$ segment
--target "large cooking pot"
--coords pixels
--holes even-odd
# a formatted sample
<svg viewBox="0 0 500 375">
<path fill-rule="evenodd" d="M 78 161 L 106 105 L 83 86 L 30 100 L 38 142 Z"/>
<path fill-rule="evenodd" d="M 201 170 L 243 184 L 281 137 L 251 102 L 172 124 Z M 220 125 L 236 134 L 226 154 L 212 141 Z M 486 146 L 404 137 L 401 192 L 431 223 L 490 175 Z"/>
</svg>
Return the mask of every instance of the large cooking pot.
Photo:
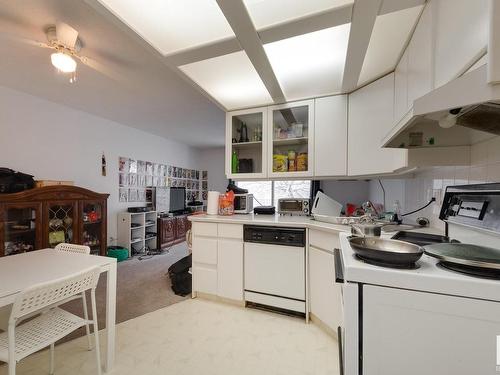
<svg viewBox="0 0 500 375">
<path fill-rule="evenodd" d="M 411 243 L 389 239 L 385 239 L 378 237 L 351 237 L 349 240 L 351 247 L 358 256 L 365 260 L 390 265 L 405 267 L 409 267 L 415 264 L 416 261 L 421 258 L 424 251 L 422 247 Z"/>
</svg>

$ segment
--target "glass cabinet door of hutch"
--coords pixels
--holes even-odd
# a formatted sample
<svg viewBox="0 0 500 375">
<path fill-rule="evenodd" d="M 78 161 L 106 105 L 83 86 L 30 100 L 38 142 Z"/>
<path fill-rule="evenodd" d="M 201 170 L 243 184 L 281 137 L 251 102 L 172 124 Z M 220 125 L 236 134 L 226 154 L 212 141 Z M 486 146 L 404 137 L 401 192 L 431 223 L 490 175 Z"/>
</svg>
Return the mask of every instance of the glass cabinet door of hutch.
<svg viewBox="0 0 500 375">
<path fill-rule="evenodd" d="M 61 243 L 77 243 L 76 232 L 76 212 L 77 210 L 75 202 L 49 202 L 46 212 L 48 216 L 47 220 L 48 230 L 48 246 L 52 248 Z"/>
<path fill-rule="evenodd" d="M 39 232 L 40 214 L 41 210 L 39 205 L 26 205 L 21 204 L 17 205 L 7 205 L 5 208 L 4 235 L 4 255 L 12 255 L 31 251 L 39 249 L 41 245 L 39 242 L 37 232 Z"/>
<path fill-rule="evenodd" d="M 80 244 L 90 246 L 92 254 L 98 254 L 101 246 L 102 231 L 103 225 L 103 207 L 102 203 L 93 201 L 86 201 L 81 203 L 82 204 L 81 215 L 81 223 L 82 223 Z"/>
</svg>

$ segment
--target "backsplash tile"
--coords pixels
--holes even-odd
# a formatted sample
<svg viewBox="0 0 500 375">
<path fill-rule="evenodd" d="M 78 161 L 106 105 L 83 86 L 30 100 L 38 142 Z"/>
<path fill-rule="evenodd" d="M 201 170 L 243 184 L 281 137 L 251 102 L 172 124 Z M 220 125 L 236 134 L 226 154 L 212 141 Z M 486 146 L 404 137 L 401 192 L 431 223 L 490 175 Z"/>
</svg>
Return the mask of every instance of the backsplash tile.
<svg viewBox="0 0 500 375">
<path fill-rule="evenodd" d="M 432 227 L 443 229 L 443 223 L 439 219 L 439 214 L 442 201 L 447 186 L 493 182 L 500 182 L 500 137 L 496 137 L 487 141 L 476 144 L 471 147 L 471 167 L 437 167 L 419 171 L 408 177 L 400 180 L 382 180 L 382 184 L 390 184 L 391 188 L 386 196 L 387 211 L 392 209 L 395 199 L 404 199 L 400 201 L 403 213 L 412 211 L 426 204 L 432 196 L 436 197 L 436 203 L 417 213 L 405 217 L 405 222 L 414 223 L 416 218 L 422 216 L 429 218 Z M 375 180 L 370 182 L 370 199 L 376 203 L 381 203 L 381 195 L 377 190 L 378 182 Z"/>
</svg>

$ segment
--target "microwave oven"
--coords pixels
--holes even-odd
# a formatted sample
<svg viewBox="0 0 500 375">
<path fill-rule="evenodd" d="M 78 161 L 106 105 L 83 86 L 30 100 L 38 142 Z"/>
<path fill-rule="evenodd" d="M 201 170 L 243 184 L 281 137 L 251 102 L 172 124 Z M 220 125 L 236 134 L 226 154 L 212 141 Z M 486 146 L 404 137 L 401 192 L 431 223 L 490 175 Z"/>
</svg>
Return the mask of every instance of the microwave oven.
<svg viewBox="0 0 500 375">
<path fill-rule="evenodd" d="M 310 200 L 306 198 L 280 198 L 278 201 L 278 213 L 281 215 L 301 215 L 306 216 L 310 214 Z"/>
<path fill-rule="evenodd" d="M 252 212 L 253 210 L 253 194 L 250 194 L 247 193 L 243 194 L 235 194 L 234 201 L 234 213 L 237 214 L 247 214 Z"/>
</svg>

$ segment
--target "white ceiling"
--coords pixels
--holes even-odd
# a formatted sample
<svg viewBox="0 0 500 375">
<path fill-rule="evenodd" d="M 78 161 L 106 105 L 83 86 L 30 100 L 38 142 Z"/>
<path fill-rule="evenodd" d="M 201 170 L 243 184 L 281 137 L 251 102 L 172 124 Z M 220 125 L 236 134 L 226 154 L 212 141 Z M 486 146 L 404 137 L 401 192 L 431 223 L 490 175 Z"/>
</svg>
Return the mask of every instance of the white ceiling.
<svg viewBox="0 0 500 375">
<path fill-rule="evenodd" d="M 111 74 L 103 75 L 83 65 L 78 65 L 78 82 L 72 86 L 55 73 L 49 58 L 51 51 L 5 38 L 0 39 L 0 84 L 52 100 L 162 136 L 200 147 L 222 145 L 224 141 L 224 115 L 223 111 L 324 95 L 349 92 L 394 70 L 426 0 L 148 0 L 147 4 L 134 0 L 0 0 L 0 36 L 6 33 L 45 42 L 44 28 L 58 21 L 66 22 L 79 31 L 84 44 L 81 54 L 88 56 L 103 64 Z"/>
<path fill-rule="evenodd" d="M 402 49 L 408 40 L 416 22 L 424 6 L 417 6 L 411 8 L 378 16 L 373 29 L 368 48 L 360 75 L 358 84 L 361 86 L 372 80 L 379 75 L 392 71 L 396 65 L 402 53 Z"/>
<path fill-rule="evenodd" d="M 69 84 L 66 78 L 58 75 L 50 63 L 51 50 L 37 47 L 0 37 L 0 84 L 131 126 L 164 137 L 176 140 L 198 147 L 220 146 L 224 143 L 225 113 L 198 90 L 168 67 L 158 54 L 136 35 L 111 17 L 97 11 L 93 3 L 79 0 L 24 0 L 20 1 L 0 0 L 0 36 L 8 34 L 46 42 L 44 31 L 45 27 L 58 21 L 66 22 L 79 31 L 84 44 L 81 54 L 92 58 L 105 65 L 114 75 L 123 78 L 118 82 L 79 63 L 77 69 L 78 79 L 76 84 Z"/>
</svg>

